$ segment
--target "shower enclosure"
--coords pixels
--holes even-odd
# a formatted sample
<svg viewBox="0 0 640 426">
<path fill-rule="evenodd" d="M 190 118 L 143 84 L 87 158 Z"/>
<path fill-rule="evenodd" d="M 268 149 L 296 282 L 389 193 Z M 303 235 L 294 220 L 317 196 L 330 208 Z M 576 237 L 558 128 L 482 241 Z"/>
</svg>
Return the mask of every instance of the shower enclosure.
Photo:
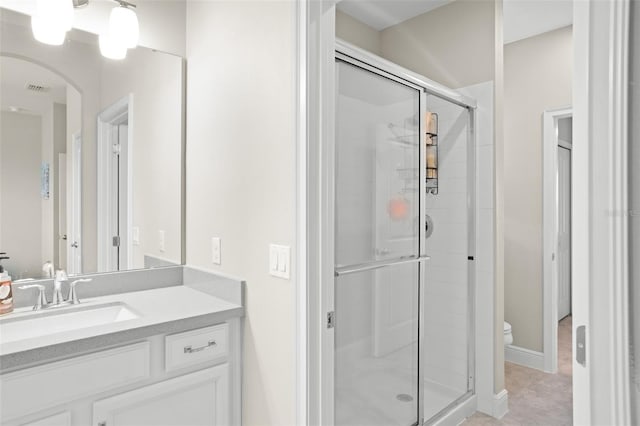
<svg viewBox="0 0 640 426">
<path fill-rule="evenodd" d="M 335 245 L 334 398 L 333 410 L 336 425 L 412 425 L 433 421 L 473 394 L 473 269 L 475 238 L 473 108 L 465 98 L 392 64 L 339 43 L 336 53 L 336 128 L 334 168 L 335 198 Z M 427 193 L 427 176 L 438 188 Z"/>
</svg>

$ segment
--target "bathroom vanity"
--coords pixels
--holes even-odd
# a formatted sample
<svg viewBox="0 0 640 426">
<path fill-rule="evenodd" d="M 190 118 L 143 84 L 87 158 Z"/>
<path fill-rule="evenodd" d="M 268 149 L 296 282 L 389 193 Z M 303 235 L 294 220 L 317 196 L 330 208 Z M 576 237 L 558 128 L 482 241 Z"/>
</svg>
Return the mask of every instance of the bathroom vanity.
<svg viewBox="0 0 640 426">
<path fill-rule="evenodd" d="M 33 311 L 27 306 L 17 309 L 14 313 L 0 319 L 0 419 L 1 425 L 28 425 L 32 426 L 83 425 L 107 426 L 120 425 L 240 425 L 241 318 L 244 313 L 242 301 L 243 282 L 185 267 L 167 268 L 181 271 L 182 281 L 168 285 L 153 279 L 154 270 L 105 274 L 104 281 L 115 281 L 120 274 L 126 282 L 129 274 L 138 274 L 142 288 L 156 282 L 159 287 L 86 298 L 79 304 Z M 86 286 L 84 294 L 106 291 L 99 275 L 93 275 L 95 287 Z M 117 284 L 111 290 L 119 291 Z"/>
</svg>

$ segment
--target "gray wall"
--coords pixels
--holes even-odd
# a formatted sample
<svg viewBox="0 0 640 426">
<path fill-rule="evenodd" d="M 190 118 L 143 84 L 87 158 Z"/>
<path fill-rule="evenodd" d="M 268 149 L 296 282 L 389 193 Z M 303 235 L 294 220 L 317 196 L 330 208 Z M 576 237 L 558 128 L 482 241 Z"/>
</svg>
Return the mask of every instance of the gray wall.
<svg viewBox="0 0 640 426">
<path fill-rule="evenodd" d="M 505 45 L 504 53 L 505 93 L 504 100 L 505 144 L 505 180 L 505 320 L 511 323 L 514 340 L 514 345 L 536 351 L 543 351 L 543 333 L 542 220 L 542 114 L 546 110 L 570 106 L 572 101 L 573 41 L 571 26 Z"/>
<path fill-rule="evenodd" d="M 350 16 L 336 9 L 336 35 L 343 40 L 378 55 L 382 55 L 381 48 L 381 35 L 379 31 Z"/>
<path fill-rule="evenodd" d="M 1 111 L 0 125 L 0 193 L 2 197 L 0 201 L 0 251 L 8 252 L 12 259 L 3 263 L 14 279 L 29 276 L 40 271 L 42 267 L 40 256 L 42 249 L 41 233 L 42 213 L 40 187 L 41 149 L 42 143 L 41 116 Z"/>
</svg>

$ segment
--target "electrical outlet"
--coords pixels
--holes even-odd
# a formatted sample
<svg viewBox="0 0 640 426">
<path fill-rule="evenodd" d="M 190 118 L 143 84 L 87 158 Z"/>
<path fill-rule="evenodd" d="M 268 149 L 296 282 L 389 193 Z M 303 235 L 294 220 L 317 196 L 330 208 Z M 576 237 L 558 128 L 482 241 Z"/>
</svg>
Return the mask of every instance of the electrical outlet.
<svg viewBox="0 0 640 426">
<path fill-rule="evenodd" d="M 165 231 L 163 230 L 159 230 L 159 248 L 160 252 L 165 252 Z"/>
<path fill-rule="evenodd" d="M 269 273 L 273 276 L 286 279 L 290 279 L 290 247 L 288 246 L 270 244 L 269 259 L 270 263 L 269 268 Z"/>
<path fill-rule="evenodd" d="M 212 257 L 211 259 L 213 264 L 220 265 L 221 263 L 221 241 L 219 237 L 212 237 L 211 240 L 211 249 Z"/>
</svg>

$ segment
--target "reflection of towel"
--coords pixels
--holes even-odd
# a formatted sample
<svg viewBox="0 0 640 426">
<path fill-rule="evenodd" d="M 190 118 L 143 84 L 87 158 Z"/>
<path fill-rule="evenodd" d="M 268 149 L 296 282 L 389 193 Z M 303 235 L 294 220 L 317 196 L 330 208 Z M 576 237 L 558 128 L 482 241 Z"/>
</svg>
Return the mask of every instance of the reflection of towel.
<svg viewBox="0 0 640 426">
<path fill-rule="evenodd" d="M 437 134 L 438 128 L 438 117 L 436 113 L 429 112 L 425 112 L 425 128 L 427 133 L 436 134 Z"/>
</svg>

